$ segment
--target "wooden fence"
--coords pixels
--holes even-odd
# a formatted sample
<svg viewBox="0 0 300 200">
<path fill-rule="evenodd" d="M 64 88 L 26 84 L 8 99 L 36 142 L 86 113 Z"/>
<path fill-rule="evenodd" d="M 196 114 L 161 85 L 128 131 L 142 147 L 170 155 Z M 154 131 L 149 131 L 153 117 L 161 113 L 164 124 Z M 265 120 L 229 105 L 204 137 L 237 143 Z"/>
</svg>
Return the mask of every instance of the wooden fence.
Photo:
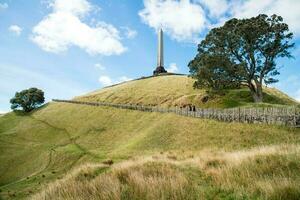
<svg viewBox="0 0 300 200">
<path fill-rule="evenodd" d="M 61 102 L 94 106 L 108 106 L 117 108 L 137 110 L 141 111 L 150 112 L 173 113 L 186 116 L 198 118 L 215 119 L 220 121 L 231 122 L 256 123 L 261 123 L 282 125 L 296 127 L 300 127 L 300 109 L 296 107 L 291 107 L 277 108 L 273 107 L 259 108 L 239 108 L 221 109 L 209 108 L 207 109 L 191 107 L 187 107 L 183 108 L 175 107 L 166 108 L 154 106 L 148 106 L 128 104 L 119 104 L 100 102 L 86 102 L 70 100 L 65 100 L 53 99 L 54 102 Z"/>
</svg>

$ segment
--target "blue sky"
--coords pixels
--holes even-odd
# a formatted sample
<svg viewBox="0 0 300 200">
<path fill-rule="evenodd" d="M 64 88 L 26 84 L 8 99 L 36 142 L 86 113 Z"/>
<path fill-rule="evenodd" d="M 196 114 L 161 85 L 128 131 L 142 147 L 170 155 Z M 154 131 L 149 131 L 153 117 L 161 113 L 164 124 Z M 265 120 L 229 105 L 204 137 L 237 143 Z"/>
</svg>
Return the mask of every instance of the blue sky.
<svg viewBox="0 0 300 200">
<path fill-rule="evenodd" d="M 293 50 L 294 59 L 289 60 L 283 59 L 278 61 L 280 68 L 280 82 L 274 85 L 296 99 L 300 100 L 300 41 L 300 11 L 300 1 L 287 0 L 283 1 L 275 0 L 250 0 L 246 1 L 238 0 L 233 1 L 223 0 L 170 0 L 164 1 L 158 0 L 37 0 L 0 0 L 0 112 L 6 112 L 10 110 L 9 100 L 16 91 L 31 87 L 37 87 L 44 90 L 47 100 L 54 98 L 68 99 L 102 87 L 111 84 L 152 74 L 156 64 L 156 47 L 157 43 L 156 30 L 162 26 L 165 33 L 165 67 L 173 72 L 188 73 L 187 63 L 196 55 L 196 45 L 205 35 L 210 28 L 222 25 L 226 20 L 236 16 L 240 18 L 255 16 L 260 13 L 282 15 L 294 33 L 296 46 Z"/>
</svg>

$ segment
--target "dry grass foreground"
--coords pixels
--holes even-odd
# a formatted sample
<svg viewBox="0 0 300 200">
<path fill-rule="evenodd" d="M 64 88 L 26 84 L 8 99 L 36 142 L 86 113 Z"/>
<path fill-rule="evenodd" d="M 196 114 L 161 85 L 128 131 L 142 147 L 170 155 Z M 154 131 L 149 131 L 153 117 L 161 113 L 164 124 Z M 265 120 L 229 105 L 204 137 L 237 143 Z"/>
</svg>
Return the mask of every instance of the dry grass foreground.
<svg viewBox="0 0 300 200">
<path fill-rule="evenodd" d="M 71 172 L 62 179 L 49 184 L 39 193 L 30 198 L 34 200 L 47 199 L 54 199 L 59 200 L 66 199 L 70 200 L 99 199 L 108 200 L 131 199 L 147 199 L 145 200 L 162 199 L 182 200 L 190 199 L 300 199 L 300 145 L 279 145 L 254 148 L 249 150 L 229 152 L 219 152 L 203 151 L 197 154 L 193 154 L 185 152 L 181 157 L 173 154 L 160 154 L 149 157 L 138 157 L 110 166 L 102 164 L 86 164 L 77 168 Z"/>
<path fill-rule="evenodd" d="M 224 151 L 231 152 L 258 148 L 262 146 L 283 145 L 300 145 L 300 129 L 275 126 L 271 126 L 256 124 L 227 123 L 209 120 L 190 118 L 173 114 L 151 113 L 103 107 L 98 107 L 58 103 L 51 103 L 29 115 L 21 116 L 11 113 L 0 118 L 0 199 L 23 199 L 40 191 L 42 186 L 62 177 L 71 170 L 85 163 L 99 163 L 107 159 L 112 159 L 116 162 L 122 162 L 133 157 L 151 156 L 172 151 L 180 161 L 179 155 L 185 156 L 189 152 L 196 157 L 195 152 L 202 152 L 208 149 L 214 152 Z M 206 193 L 213 193 L 219 191 L 211 182 L 212 188 L 207 188 Z M 223 199 L 229 198 L 231 194 L 224 194 Z M 202 177 L 198 177 L 194 182 L 202 181 Z M 197 170 L 195 177 L 202 171 Z"/>
</svg>

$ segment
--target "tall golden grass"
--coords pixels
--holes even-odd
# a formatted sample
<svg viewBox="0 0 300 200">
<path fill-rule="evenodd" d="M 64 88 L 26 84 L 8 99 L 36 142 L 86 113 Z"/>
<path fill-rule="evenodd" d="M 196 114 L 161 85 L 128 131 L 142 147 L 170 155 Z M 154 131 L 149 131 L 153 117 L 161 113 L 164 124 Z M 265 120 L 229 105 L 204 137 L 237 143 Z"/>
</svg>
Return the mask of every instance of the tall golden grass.
<svg viewBox="0 0 300 200">
<path fill-rule="evenodd" d="M 154 163 L 148 162 L 143 164 L 124 168 L 120 166 L 111 170 L 109 173 L 105 173 L 91 179 L 92 175 L 95 171 L 95 168 L 90 168 L 86 166 L 82 167 L 77 173 L 73 173 L 64 179 L 51 184 L 38 194 L 31 198 L 35 200 L 46 199 L 56 199 L 60 200 L 67 199 L 81 200 L 89 199 L 93 200 L 100 199 L 107 200 L 130 199 L 175 199 L 173 200 L 182 199 L 188 199 L 193 190 L 193 186 L 181 171 L 165 163 Z"/>
<path fill-rule="evenodd" d="M 198 107 L 205 107 L 209 108 L 216 107 L 222 107 L 253 106 L 255 105 L 251 97 L 250 91 L 246 88 L 235 90 L 228 90 L 224 96 L 215 96 L 214 98 L 210 98 L 206 103 L 202 102 L 203 97 L 207 97 L 207 93 L 205 89 L 194 89 L 193 85 L 195 81 L 193 78 L 187 76 L 170 75 L 166 76 L 161 76 L 127 82 L 111 87 L 104 88 L 75 98 L 77 100 L 91 102 L 105 102 L 127 104 L 150 105 L 157 105 L 161 107 L 176 106 L 182 106 L 190 104 L 196 105 Z M 264 89 L 265 94 L 264 101 L 266 103 L 288 105 L 297 105 L 296 101 L 282 92 L 274 88 L 265 88 Z"/>
<path fill-rule="evenodd" d="M 166 154 L 159 154 L 148 157 L 140 157 L 116 164 L 112 166 L 108 166 L 101 164 L 88 164 L 75 169 L 64 178 L 48 185 L 39 193 L 30 198 L 34 200 L 45 199 L 79 199 L 102 199 L 106 200 L 119 199 L 172 199 L 176 200 L 193 199 L 214 199 L 206 193 L 212 192 L 227 191 L 233 194 L 234 199 L 300 199 L 300 146 L 296 145 L 281 145 L 279 146 L 269 146 L 240 151 L 230 152 L 220 152 L 204 151 L 193 155 L 187 152 L 179 155 L 171 152 Z M 189 170 L 192 168 L 196 173 L 203 174 L 204 183 L 210 188 L 210 191 L 205 191 Z"/>
</svg>

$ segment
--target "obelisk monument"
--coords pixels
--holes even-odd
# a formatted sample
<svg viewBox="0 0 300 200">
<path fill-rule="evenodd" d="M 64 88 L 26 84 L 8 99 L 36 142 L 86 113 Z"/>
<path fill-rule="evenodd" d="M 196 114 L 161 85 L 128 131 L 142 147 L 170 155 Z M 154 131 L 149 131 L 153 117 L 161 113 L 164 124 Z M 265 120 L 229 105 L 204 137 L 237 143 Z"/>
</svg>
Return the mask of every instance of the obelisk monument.
<svg viewBox="0 0 300 200">
<path fill-rule="evenodd" d="M 161 28 L 158 33 L 158 43 L 157 60 L 157 66 L 155 70 L 153 71 L 153 75 L 157 75 L 161 73 L 167 73 L 167 72 L 164 67 L 164 60 L 163 43 L 163 32 Z"/>
</svg>

